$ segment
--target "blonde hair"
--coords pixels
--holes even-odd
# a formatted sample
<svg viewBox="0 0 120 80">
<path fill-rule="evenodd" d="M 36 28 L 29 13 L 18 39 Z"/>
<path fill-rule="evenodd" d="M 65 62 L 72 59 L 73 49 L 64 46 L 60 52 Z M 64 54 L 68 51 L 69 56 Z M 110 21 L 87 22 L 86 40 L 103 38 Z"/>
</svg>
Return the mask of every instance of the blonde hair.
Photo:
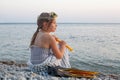
<svg viewBox="0 0 120 80">
<path fill-rule="evenodd" d="M 48 24 L 49 26 L 52 22 L 57 16 L 57 14 L 53 12 L 47 13 L 48 12 L 44 12 L 40 14 L 37 19 L 37 25 L 38 25 L 37 29 L 33 35 L 32 39 L 31 40 L 30 46 L 33 45 L 36 38 L 37 34 L 39 31 L 40 28 L 41 30 L 43 26 L 43 22 L 48 22 Z"/>
</svg>

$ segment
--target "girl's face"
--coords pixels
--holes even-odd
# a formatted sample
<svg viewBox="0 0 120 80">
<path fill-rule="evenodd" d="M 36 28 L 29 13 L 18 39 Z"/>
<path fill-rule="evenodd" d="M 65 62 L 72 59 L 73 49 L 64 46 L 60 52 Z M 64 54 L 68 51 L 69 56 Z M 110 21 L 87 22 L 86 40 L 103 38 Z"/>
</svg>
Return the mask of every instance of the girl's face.
<svg viewBox="0 0 120 80">
<path fill-rule="evenodd" d="M 49 32 L 55 32 L 57 26 L 55 18 L 50 25 L 48 29 Z"/>
</svg>

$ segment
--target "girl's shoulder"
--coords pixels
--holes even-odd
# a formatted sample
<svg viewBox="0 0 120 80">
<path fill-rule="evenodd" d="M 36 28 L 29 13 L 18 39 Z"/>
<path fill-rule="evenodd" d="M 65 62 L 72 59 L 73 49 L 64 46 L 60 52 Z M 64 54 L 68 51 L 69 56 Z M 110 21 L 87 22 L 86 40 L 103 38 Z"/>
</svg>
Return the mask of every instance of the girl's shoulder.
<svg viewBox="0 0 120 80">
<path fill-rule="evenodd" d="M 53 40 L 54 39 L 53 35 L 49 34 L 44 34 L 43 33 L 42 38 L 50 40 Z"/>
<path fill-rule="evenodd" d="M 52 35 L 50 34 L 45 34 L 47 33 L 43 34 L 43 36 L 48 38 L 52 38 Z"/>
</svg>

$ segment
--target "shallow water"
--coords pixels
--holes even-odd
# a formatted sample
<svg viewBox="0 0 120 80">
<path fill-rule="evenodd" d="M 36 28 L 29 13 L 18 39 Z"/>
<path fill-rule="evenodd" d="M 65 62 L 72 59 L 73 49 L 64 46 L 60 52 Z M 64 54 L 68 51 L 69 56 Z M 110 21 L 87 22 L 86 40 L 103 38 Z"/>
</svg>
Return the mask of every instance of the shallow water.
<svg viewBox="0 0 120 80">
<path fill-rule="evenodd" d="M 57 30 L 55 33 L 58 37 L 66 41 L 70 46 L 74 48 L 74 52 L 70 52 L 70 60 L 72 67 L 73 67 L 86 70 L 98 71 L 103 73 L 116 74 L 120 74 L 120 48 L 120 24 L 74 24 L 70 23 L 72 24 L 58 24 Z M 37 27 L 37 25 L 35 24 L 0 24 L 0 60 L 14 60 L 18 62 L 27 62 L 28 59 L 30 55 L 29 46 L 30 40 L 33 34 Z"/>
</svg>

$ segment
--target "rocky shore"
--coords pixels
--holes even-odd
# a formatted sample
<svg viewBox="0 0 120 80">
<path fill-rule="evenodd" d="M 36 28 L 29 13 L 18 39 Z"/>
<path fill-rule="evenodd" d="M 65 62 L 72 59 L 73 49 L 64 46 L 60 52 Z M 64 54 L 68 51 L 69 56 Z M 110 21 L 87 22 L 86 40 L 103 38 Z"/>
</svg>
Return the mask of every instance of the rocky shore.
<svg viewBox="0 0 120 80">
<path fill-rule="evenodd" d="M 39 75 L 35 73 L 34 73 L 28 68 L 27 64 L 17 63 L 13 61 L 0 61 L 0 80 L 45 80 L 41 78 L 41 75 Z M 93 80 L 120 80 L 120 74 L 116 75 L 115 74 L 111 74 L 107 75 L 109 74 L 100 73 L 97 77 L 96 75 L 96 78 L 92 79 Z M 82 78 L 78 79 L 78 78 L 74 80 L 91 80 L 91 79 Z M 64 80 L 72 80 L 68 78 L 63 78 L 65 79 L 61 79 Z"/>
</svg>

